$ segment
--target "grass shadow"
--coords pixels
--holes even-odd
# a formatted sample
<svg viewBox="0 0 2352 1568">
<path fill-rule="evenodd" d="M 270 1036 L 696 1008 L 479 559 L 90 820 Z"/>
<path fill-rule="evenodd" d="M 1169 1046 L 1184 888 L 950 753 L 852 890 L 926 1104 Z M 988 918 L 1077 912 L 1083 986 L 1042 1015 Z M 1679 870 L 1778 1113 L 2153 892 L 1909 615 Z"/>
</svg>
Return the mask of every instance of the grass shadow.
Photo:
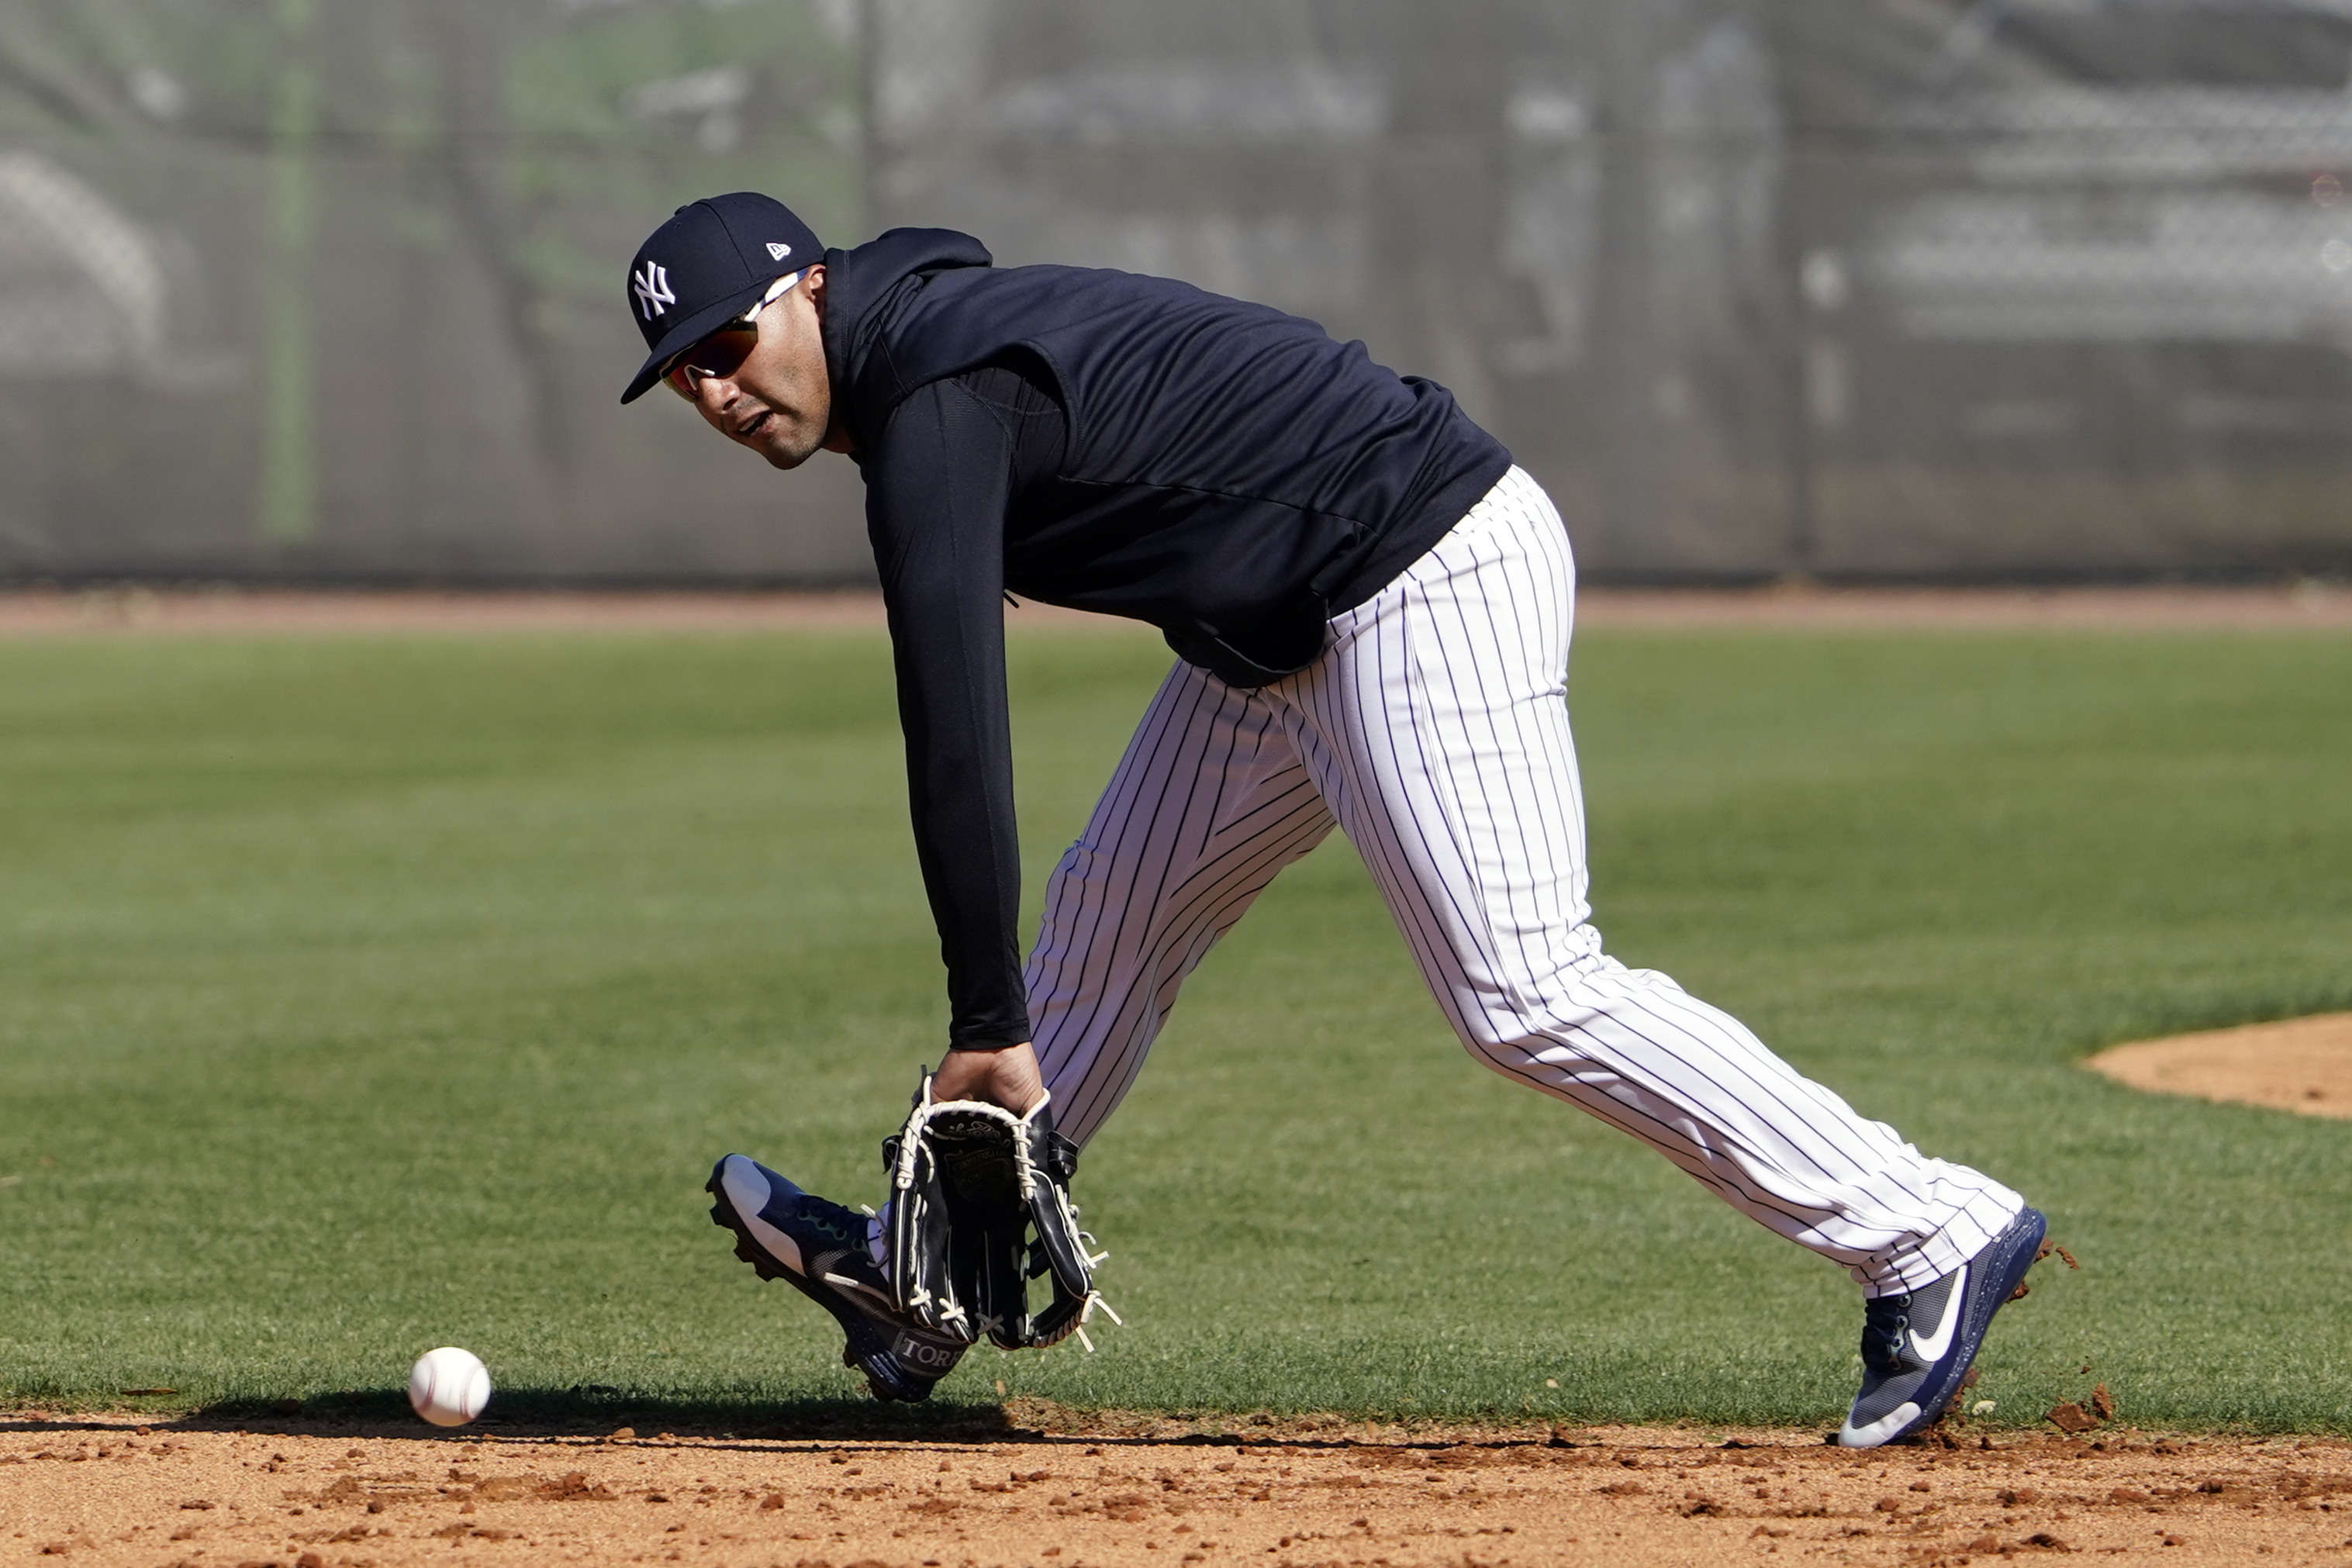
<svg viewBox="0 0 2352 1568">
<path fill-rule="evenodd" d="M 76 1431 L 237 1431 L 262 1435 L 358 1436 L 441 1441 L 554 1437 L 654 1442 L 663 1438 L 755 1438 L 764 1440 L 978 1442 L 1039 1439 L 1046 1434 L 1020 1426 L 1002 1403 L 935 1400 L 911 1405 L 845 1398 L 778 1401 L 672 1398 L 526 1387 L 499 1389 L 488 1412 L 465 1427 L 439 1428 L 420 1421 L 400 1390 L 368 1390 L 297 1400 L 226 1400 L 189 1409 L 96 1409 L 82 1413 L 32 1408 L 0 1415 L 0 1432 Z"/>
<path fill-rule="evenodd" d="M 1002 1402 L 935 1399 L 913 1405 L 841 1397 L 788 1400 L 660 1398 L 579 1389 L 502 1388 L 486 1415 L 461 1428 L 435 1427 L 415 1417 L 400 1389 L 358 1391 L 297 1400 L 227 1400 L 189 1409 L 143 1411 L 116 1407 L 57 1411 L 29 1405 L 0 1414 L 0 1434 L 53 1433 L 101 1442 L 110 1436 L 224 1433 L 293 1438 L 401 1440 L 446 1444 L 544 1443 L 571 1447 L 657 1447 L 668 1444 L 848 1447 L 864 1443 L 982 1447 L 999 1443 L 1087 1449 L 1182 1447 L 1338 1448 L 1365 1444 L 1406 1447 L 1580 1446 L 1546 1424 L 1505 1428 L 1483 1423 L 1427 1423 L 1427 1430 L 1383 1427 L 1376 1438 L 1365 1424 L 1329 1415 L 1181 1417 L 1148 1411 L 1081 1410 L 1031 1397 Z"/>
</svg>

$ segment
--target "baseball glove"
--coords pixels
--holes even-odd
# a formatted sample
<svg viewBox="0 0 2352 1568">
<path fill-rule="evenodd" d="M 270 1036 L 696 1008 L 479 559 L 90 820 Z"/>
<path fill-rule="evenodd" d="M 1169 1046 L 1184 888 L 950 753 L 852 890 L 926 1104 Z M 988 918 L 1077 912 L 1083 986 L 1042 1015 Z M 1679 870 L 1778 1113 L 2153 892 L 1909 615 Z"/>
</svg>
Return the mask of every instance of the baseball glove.
<svg viewBox="0 0 2352 1568">
<path fill-rule="evenodd" d="M 1098 1305 L 1116 1321 L 1093 1287 L 1092 1270 L 1108 1254 L 1090 1256 L 1092 1237 L 1080 1231 L 1066 1187 L 1078 1160 L 1076 1145 L 1055 1132 L 1045 1100 L 1021 1116 L 993 1104 L 970 1100 L 935 1101 L 929 1075 L 903 1128 L 882 1145 L 892 1189 L 887 1221 L 890 1285 L 899 1308 L 928 1325 L 971 1342 L 984 1335 L 1003 1349 L 1047 1346 L 1075 1332 L 1092 1350 L 1082 1327 Z M 1031 1310 L 1029 1283 L 1039 1277 L 1049 1280 L 1051 1297 L 1039 1310 Z"/>
</svg>

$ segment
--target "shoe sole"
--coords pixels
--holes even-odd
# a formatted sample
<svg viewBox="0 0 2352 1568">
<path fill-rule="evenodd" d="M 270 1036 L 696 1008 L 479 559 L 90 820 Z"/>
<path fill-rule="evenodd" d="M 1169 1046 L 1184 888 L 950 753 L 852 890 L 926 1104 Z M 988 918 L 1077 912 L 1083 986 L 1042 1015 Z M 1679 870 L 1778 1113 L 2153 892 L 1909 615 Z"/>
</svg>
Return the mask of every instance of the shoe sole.
<svg viewBox="0 0 2352 1568">
<path fill-rule="evenodd" d="M 929 1397 L 932 1384 L 883 1377 L 855 1353 L 854 1346 L 863 1321 L 854 1325 L 850 1315 L 856 1310 L 817 1289 L 800 1273 L 782 1264 L 752 1237 L 724 1190 L 718 1166 L 704 1188 L 715 1199 L 709 1215 L 714 1225 L 733 1233 L 735 1257 L 752 1267 L 761 1279 L 784 1281 L 833 1316 L 846 1337 L 842 1354 L 843 1363 L 866 1376 L 871 1394 L 878 1401 L 919 1402 Z"/>
<path fill-rule="evenodd" d="M 2047 1232 L 2046 1216 L 2028 1206 L 2018 1218 L 2029 1224 L 2015 1223 L 1988 1251 L 1993 1256 L 1982 1258 L 1984 1275 L 1969 1282 L 1958 1342 L 1949 1363 L 1953 1369 L 1944 1388 L 1931 1399 L 1921 1401 L 1921 1415 L 1874 1447 L 1914 1436 L 1943 1420 L 1952 1403 L 1962 1395 L 1967 1377 L 1995 1314 L 2010 1300 L 2039 1255 L 2040 1246 Z"/>
</svg>

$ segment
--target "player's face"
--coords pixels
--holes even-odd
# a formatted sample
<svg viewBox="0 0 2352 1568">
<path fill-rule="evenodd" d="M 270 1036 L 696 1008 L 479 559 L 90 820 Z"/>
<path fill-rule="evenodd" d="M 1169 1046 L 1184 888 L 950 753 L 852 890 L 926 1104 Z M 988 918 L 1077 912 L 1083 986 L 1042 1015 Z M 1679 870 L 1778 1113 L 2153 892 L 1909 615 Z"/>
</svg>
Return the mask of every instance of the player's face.
<svg viewBox="0 0 2352 1568">
<path fill-rule="evenodd" d="M 743 354 L 741 345 L 713 345 L 710 373 L 697 374 L 690 397 L 707 422 L 730 439 L 756 452 L 779 469 L 795 468 L 818 449 L 848 450 L 846 433 L 834 425 L 829 384 L 821 336 L 824 268 L 810 267 L 800 282 L 759 311 L 756 340 Z"/>
</svg>

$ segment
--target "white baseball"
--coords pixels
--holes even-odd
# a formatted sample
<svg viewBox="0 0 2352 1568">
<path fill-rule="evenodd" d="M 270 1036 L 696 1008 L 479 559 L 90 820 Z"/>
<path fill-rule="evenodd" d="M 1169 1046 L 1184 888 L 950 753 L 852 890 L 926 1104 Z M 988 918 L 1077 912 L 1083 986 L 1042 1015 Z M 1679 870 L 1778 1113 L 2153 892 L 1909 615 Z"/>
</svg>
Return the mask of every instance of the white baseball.
<svg viewBox="0 0 2352 1568">
<path fill-rule="evenodd" d="M 414 1363 L 407 1389 L 410 1402 L 418 1415 L 436 1426 L 457 1426 L 471 1422 L 480 1415 L 491 1396 L 492 1384 L 485 1364 L 471 1352 L 446 1345 L 428 1352 Z"/>
</svg>

